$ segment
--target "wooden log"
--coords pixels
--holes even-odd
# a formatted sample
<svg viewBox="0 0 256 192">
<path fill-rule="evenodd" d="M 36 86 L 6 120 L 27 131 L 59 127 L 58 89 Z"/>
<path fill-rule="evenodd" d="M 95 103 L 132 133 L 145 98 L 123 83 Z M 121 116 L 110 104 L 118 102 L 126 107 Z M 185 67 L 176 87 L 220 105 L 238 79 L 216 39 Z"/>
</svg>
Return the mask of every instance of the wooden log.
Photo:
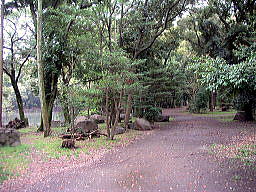
<svg viewBox="0 0 256 192">
<path fill-rule="evenodd" d="M 65 135 L 61 135 L 60 138 L 65 139 L 71 139 L 72 138 L 72 134 L 63 134 Z M 73 137 L 76 138 L 81 137 L 84 135 L 82 134 L 74 134 Z"/>
</svg>

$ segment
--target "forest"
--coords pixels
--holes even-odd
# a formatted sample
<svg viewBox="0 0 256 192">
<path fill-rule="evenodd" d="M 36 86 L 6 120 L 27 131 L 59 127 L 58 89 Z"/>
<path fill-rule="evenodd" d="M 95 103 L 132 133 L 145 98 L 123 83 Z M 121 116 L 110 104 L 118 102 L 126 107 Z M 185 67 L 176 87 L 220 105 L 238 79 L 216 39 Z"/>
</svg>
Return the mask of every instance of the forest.
<svg viewBox="0 0 256 192">
<path fill-rule="evenodd" d="M 253 127 L 246 131 L 250 137 L 250 144 L 247 152 L 255 161 L 256 149 L 255 121 L 256 113 L 256 0 L 90 0 L 1 0 L 0 83 L 0 111 L 2 127 L 8 127 L 7 122 L 2 122 L 2 115 L 17 111 L 17 119 L 27 128 L 21 129 L 21 137 L 30 133 L 42 140 L 39 148 L 44 144 L 50 146 L 52 141 L 56 147 L 72 148 L 63 150 L 65 154 L 74 153 L 80 141 L 88 137 L 90 141 L 94 137 L 104 137 L 104 143 L 118 142 L 120 138 L 119 131 L 127 131 L 142 124 L 152 128 L 140 128 L 144 131 L 159 126 L 168 126 L 162 121 L 170 121 L 170 125 L 178 126 L 179 120 L 175 125 L 177 115 L 172 119 L 172 113 L 181 115 L 191 114 L 196 118 L 209 114 L 234 115 L 225 123 L 237 123 L 230 125 L 241 129 L 244 124 Z M 41 113 L 37 118 L 38 126 L 31 126 L 27 113 L 28 109 L 38 109 Z M 57 132 L 53 115 L 56 107 L 62 118 Z M 4 173 L 0 164 L 0 184 Z M 56 143 L 51 139 L 57 136 L 62 138 Z M 130 132 L 130 137 L 142 133 Z M 186 111 L 181 113 L 175 110 L 182 109 Z M 100 127 L 101 131 L 95 130 L 95 126 Z M 97 126 L 91 121 L 94 117 Z M 255 171 L 251 173 L 250 177 L 255 176 Z M 78 126 L 87 126 L 91 128 L 82 128 Z"/>
</svg>

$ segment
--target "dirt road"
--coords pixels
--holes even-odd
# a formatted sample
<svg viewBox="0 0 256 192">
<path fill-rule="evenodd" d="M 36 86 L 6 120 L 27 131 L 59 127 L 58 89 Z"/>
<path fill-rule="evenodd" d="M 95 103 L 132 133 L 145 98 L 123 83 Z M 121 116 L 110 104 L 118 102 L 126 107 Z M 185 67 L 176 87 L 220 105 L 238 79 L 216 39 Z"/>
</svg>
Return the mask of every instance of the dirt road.
<svg viewBox="0 0 256 192">
<path fill-rule="evenodd" d="M 226 144 L 231 142 L 233 137 L 241 133 L 241 129 L 219 122 L 212 118 L 195 116 L 176 110 L 166 110 L 165 113 L 174 117 L 174 121 L 167 123 L 163 123 L 150 134 L 125 148 L 122 148 L 115 152 L 106 155 L 99 161 L 88 167 L 84 167 L 59 174 L 50 176 L 42 181 L 32 186 L 28 186 L 24 191 L 35 192 L 112 192 L 193 192 L 231 192 L 235 191 L 240 192 L 252 192 L 256 191 L 256 171 L 243 166 L 242 162 L 226 158 L 217 158 L 211 151 L 212 144 Z"/>
</svg>

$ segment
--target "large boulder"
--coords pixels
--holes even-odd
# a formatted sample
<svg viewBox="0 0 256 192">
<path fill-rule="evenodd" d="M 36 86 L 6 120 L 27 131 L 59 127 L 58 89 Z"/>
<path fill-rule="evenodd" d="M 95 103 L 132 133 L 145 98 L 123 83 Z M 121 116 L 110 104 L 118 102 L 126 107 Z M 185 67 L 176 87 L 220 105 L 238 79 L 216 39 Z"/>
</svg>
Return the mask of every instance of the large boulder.
<svg viewBox="0 0 256 192">
<path fill-rule="evenodd" d="M 88 117 L 86 116 L 77 116 L 74 123 L 75 123 L 75 125 L 80 122 L 83 121 L 88 120 Z"/>
<path fill-rule="evenodd" d="M 126 129 L 120 126 L 117 126 L 115 130 L 115 135 L 121 134 L 125 133 L 126 130 L 124 130 Z"/>
<path fill-rule="evenodd" d="M 93 120 L 98 124 L 104 123 L 105 121 L 105 117 L 97 114 L 93 114 L 95 115 L 91 115 L 90 118 L 92 120 Z"/>
<path fill-rule="evenodd" d="M 84 121 L 80 121 L 75 124 L 75 132 L 80 133 L 87 134 L 85 133 L 90 133 L 96 130 L 98 130 L 98 126 L 96 122 L 92 120 L 82 120 Z"/>
<path fill-rule="evenodd" d="M 149 130 L 153 129 L 152 124 L 151 126 L 150 122 L 143 118 L 137 118 L 135 121 L 134 126 L 135 124 L 134 129 L 139 130 L 145 131 L 143 130 Z"/>
<path fill-rule="evenodd" d="M 20 136 L 19 132 L 14 129 L 12 129 L 0 128 L 0 147 L 3 146 L 17 146 L 21 144 L 20 137 Z"/>
</svg>

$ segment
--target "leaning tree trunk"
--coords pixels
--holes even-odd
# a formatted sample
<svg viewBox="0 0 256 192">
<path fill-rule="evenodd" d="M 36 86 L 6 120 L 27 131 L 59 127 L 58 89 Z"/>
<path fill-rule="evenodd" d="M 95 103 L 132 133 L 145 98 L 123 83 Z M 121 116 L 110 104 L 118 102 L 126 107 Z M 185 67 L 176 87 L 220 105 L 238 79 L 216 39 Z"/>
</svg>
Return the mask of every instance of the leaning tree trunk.
<svg viewBox="0 0 256 192">
<path fill-rule="evenodd" d="M 115 106 L 115 118 L 113 126 L 111 128 L 110 135 L 110 139 L 113 140 L 114 138 L 116 128 L 118 124 L 120 114 L 121 106 L 121 101 L 123 93 L 123 91 L 121 91 L 120 94 L 119 100 L 117 99 L 116 98 L 114 102 Z"/>
<path fill-rule="evenodd" d="M 25 116 L 24 110 L 23 103 L 19 88 L 17 82 L 16 83 L 15 79 L 12 78 L 11 81 L 15 94 L 18 107 L 20 119 L 25 122 L 25 125 L 28 126 L 28 120 Z"/>
</svg>

